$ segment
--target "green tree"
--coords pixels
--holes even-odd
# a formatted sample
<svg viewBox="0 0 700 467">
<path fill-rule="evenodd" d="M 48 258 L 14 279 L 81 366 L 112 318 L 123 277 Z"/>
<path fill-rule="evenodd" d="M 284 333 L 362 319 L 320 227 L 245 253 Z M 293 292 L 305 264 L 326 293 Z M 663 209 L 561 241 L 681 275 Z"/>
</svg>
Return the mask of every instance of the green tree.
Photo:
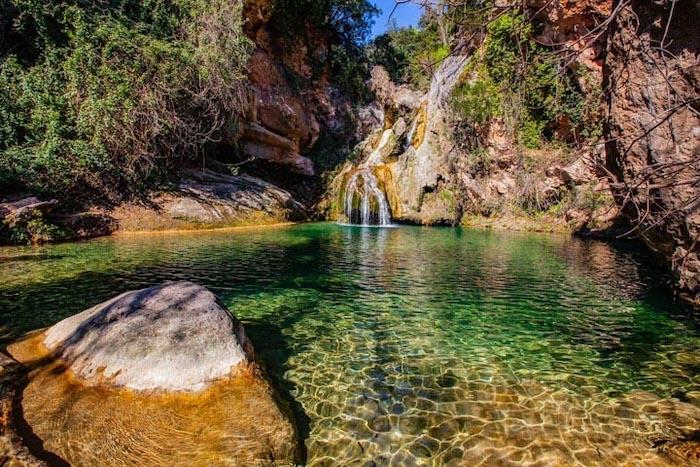
<svg viewBox="0 0 700 467">
<path fill-rule="evenodd" d="M 12 23 L 13 44 L 6 44 L 0 63 L 0 170 L 0 189 L 28 189 L 38 194 L 61 195 L 63 199 L 77 202 L 95 197 L 113 200 L 166 173 L 180 159 L 196 157 L 207 143 L 214 140 L 226 120 L 236 115 L 241 109 L 247 59 L 251 44 L 242 32 L 242 2 L 238 0 L 116 0 L 108 3 L 73 0 L 46 2 L 42 0 L 4 0 L 14 16 Z M 35 54 L 19 54 L 32 49 Z"/>
</svg>

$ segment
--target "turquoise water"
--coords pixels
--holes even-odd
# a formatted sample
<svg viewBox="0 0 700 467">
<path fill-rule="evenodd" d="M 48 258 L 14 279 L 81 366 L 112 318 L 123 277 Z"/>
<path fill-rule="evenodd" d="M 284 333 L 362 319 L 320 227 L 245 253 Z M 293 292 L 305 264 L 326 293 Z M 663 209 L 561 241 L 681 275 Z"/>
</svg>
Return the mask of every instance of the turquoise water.
<svg viewBox="0 0 700 467">
<path fill-rule="evenodd" d="M 617 441 L 604 455 L 647 456 L 636 441 L 657 428 L 638 410 L 621 418 L 616 411 L 633 397 L 676 398 L 683 401 L 700 391 L 700 327 L 690 311 L 675 303 L 665 287 L 666 277 L 644 254 L 630 247 L 552 235 L 504 233 L 460 229 L 404 227 L 386 229 L 350 227 L 326 223 L 249 231 L 127 236 L 51 246 L 0 248 L 0 336 L 5 343 L 30 330 L 47 326 L 121 292 L 169 280 L 188 279 L 211 288 L 241 320 L 279 390 L 292 401 L 307 447 L 309 464 L 364 463 L 444 464 L 469 462 L 470 456 L 536 461 L 543 455 L 586 464 L 605 441 Z M 554 438 L 547 427 L 558 430 Z"/>
</svg>

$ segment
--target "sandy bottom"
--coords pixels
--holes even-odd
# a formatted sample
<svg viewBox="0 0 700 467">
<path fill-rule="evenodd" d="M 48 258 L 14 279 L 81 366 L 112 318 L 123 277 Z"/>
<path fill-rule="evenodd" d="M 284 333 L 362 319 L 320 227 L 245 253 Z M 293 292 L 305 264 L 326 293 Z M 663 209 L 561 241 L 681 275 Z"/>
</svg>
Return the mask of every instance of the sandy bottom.
<svg viewBox="0 0 700 467">
<path fill-rule="evenodd" d="M 442 385 L 440 403 L 431 400 L 436 390 L 429 384 L 384 410 L 377 402 L 385 388 L 369 387 L 354 399 L 336 402 L 320 402 L 312 411 L 314 418 L 320 419 L 310 441 L 309 451 L 317 454 L 310 460 L 309 465 L 327 466 L 338 465 L 339 460 L 373 459 L 373 465 L 496 466 L 700 466 L 700 444 L 693 433 L 700 429 L 700 409 L 674 400 L 662 399 L 648 392 L 636 391 L 614 401 L 594 398 L 584 401 L 568 392 L 551 390 L 538 383 L 526 381 L 513 385 L 502 385 L 484 381 L 462 384 L 448 374 L 437 378 L 436 386 Z M 336 415 L 347 412 L 354 414 L 340 421 Z"/>
<path fill-rule="evenodd" d="M 9 347 L 14 357 L 31 368 L 30 381 L 23 394 L 22 407 L 26 422 L 42 441 L 45 449 L 58 455 L 72 465 L 100 466 L 115 465 L 171 466 L 176 465 L 268 465 L 272 463 L 287 465 L 293 463 L 296 449 L 294 429 L 271 397 L 269 386 L 252 372 L 247 373 L 216 384 L 204 391 L 196 393 L 146 394 L 134 391 L 86 385 L 57 363 L 47 361 L 47 352 L 41 343 L 43 333 Z"/>
</svg>

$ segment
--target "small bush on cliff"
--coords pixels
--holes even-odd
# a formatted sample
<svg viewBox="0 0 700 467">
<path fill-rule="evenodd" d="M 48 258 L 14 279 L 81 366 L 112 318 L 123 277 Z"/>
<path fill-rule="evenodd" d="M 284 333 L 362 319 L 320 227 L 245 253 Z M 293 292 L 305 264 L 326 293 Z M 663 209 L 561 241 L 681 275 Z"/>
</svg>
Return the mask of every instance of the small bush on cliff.
<svg viewBox="0 0 700 467">
<path fill-rule="evenodd" d="M 486 39 L 481 49 L 475 54 L 469 76 L 453 92 L 453 107 L 459 116 L 481 126 L 494 116 L 501 116 L 509 124 L 516 140 L 526 148 L 538 148 L 543 141 L 562 139 L 569 143 L 577 144 L 600 133 L 595 128 L 599 119 L 595 118 L 597 102 L 588 100 L 578 88 L 574 79 L 564 68 L 560 58 L 550 50 L 533 40 L 533 25 L 520 14 L 513 12 L 501 16 L 488 25 Z M 564 135 L 560 129 L 570 130 Z"/>
<path fill-rule="evenodd" d="M 442 40 L 435 22 L 431 20 L 429 16 L 423 16 L 419 28 L 403 28 L 393 27 L 386 33 L 377 37 L 367 48 L 368 57 L 372 65 L 382 65 L 388 72 L 393 82 L 401 84 L 407 84 L 416 89 L 425 90 L 429 87 L 432 74 L 434 70 L 450 53 L 450 47 Z"/>
<path fill-rule="evenodd" d="M 244 74 L 250 44 L 241 31 L 241 0 L 163 0 L 96 2 L 65 0 L 46 3 L 42 0 L 5 0 L 12 6 L 14 43 L 4 50 L 0 65 L 0 189 L 27 189 L 36 193 L 59 196 L 70 201 L 92 198 L 114 199 L 129 189 L 137 189 L 153 178 L 163 175 L 181 158 L 195 156 L 207 142 L 214 140 L 225 121 L 241 109 Z"/>
<path fill-rule="evenodd" d="M 452 95 L 452 105 L 461 117 L 478 126 L 486 125 L 492 117 L 498 114 L 500 102 L 499 93 L 499 89 L 490 78 L 484 67 L 475 73 L 475 79 L 457 86 Z"/>
</svg>

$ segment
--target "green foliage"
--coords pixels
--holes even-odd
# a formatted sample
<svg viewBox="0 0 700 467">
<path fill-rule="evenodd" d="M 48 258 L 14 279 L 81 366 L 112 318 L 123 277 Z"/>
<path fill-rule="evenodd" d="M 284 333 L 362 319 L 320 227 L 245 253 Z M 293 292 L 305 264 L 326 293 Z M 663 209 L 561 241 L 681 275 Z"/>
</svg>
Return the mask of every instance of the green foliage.
<svg viewBox="0 0 700 467">
<path fill-rule="evenodd" d="M 578 88 L 575 80 L 562 66 L 561 59 L 552 51 L 538 44 L 533 38 L 533 25 L 518 13 L 512 12 L 501 16 L 488 26 L 486 39 L 482 50 L 474 56 L 472 65 L 463 83 L 457 86 L 453 94 L 453 107 L 458 117 L 467 120 L 479 128 L 498 115 L 511 125 L 513 133 L 521 145 L 530 149 L 538 149 L 543 142 L 563 138 L 568 143 L 578 143 L 585 139 L 594 138 L 601 134 L 600 119 L 597 115 L 597 99 L 587 99 Z M 569 129 L 569 134 L 554 132 L 563 129 Z"/>
<path fill-rule="evenodd" d="M 278 33 L 286 35 L 291 39 L 304 35 L 310 26 L 317 30 L 321 30 L 333 33 L 335 42 L 347 46 L 360 46 L 365 40 L 373 23 L 373 17 L 377 15 L 379 11 L 372 3 L 366 0 L 275 0 L 272 26 Z"/>
<path fill-rule="evenodd" d="M 405 48 L 399 47 L 396 40 L 399 31 L 410 33 L 418 31 L 413 28 L 406 28 L 399 30 L 394 30 L 376 37 L 372 43 L 367 46 L 366 50 L 369 61 L 372 65 L 380 65 L 384 67 L 393 81 L 397 83 L 403 82 L 410 54 Z"/>
<path fill-rule="evenodd" d="M 361 101 L 367 101 L 370 96 L 365 81 L 369 71 L 367 59 L 363 47 L 378 10 L 372 3 L 366 0 L 275 0 L 273 16 L 271 22 L 272 27 L 279 36 L 289 41 L 305 40 L 312 50 L 313 41 L 318 39 L 317 32 L 325 33 L 330 40 L 327 53 L 311 57 L 314 62 L 312 66 L 317 76 L 326 64 L 330 64 L 330 78 L 344 93 Z"/>
<path fill-rule="evenodd" d="M 451 52 L 455 38 L 465 37 L 482 28 L 487 21 L 487 14 L 494 5 L 492 0 L 467 0 L 455 2 L 451 1 L 425 2 L 423 6 L 423 12 L 418 28 L 393 28 L 386 34 L 377 38 L 370 47 L 370 55 L 372 63 L 382 65 L 386 68 L 394 82 L 408 84 L 419 90 L 427 90 L 434 71 Z M 372 54 L 376 50 L 380 52 Z"/>
<path fill-rule="evenodd" d="M 365 103 L 371 100 L 372 95 L 366 84 L 366 80 L 369 72 L 366 60 L 363 55 L 353 49 L 349 49 L 340 45 L 335 45 L 331 47 L 331 75 L 334 82 L 344 94 L 357 100 L 358 102 Z"/>
<path fill-rule="evenodd" d="M 484 177 L 490 174 L 494 168 L 494 161 L 490 153 L 484 148 L 478 145 L 469 155 L 469 171 L 470 173 Z"/>
<path fill-rule="evenodd" d="M 322 128 L 317 140 L 314 145 L 310 150 L 308 156 L 313 162 L 319 173 L 324 173 L 332 171 L 341 166 L 344 161 L 356 161 L 362 153 L 361 146 L 349 147 L 347 142 L 353 140 L 353 136 L 342 131 L 337 131 L 327 128 Z M 349 124 L 344 128 L 352 128 Z"/>
<path fill-rule="evenodd" d="M 521 144 L 528 148 L 537 148 L 543 140 L 552 140 L 553 130 L 562 119 L 566 119 L 575 129 L 583 125 L 583 109 L 585 98 L 575 85 L 574 81 L 567 73 L 562 71 L 559 57 L 533 40 L 532 24 L 524 19 L 521 14 L 511 13 L 500 17 L 488 27 L 488 38 L 485 43 L 483 59 L 490 76 L 503 93 L 512 93 L 514 98 L 510 102 L 516 102 L 522 108 L 517 110 L 519 115 L 518 133 Z"/>
<path fill-rule="evenodd" d="M 574 208 L 588 212 L 594 212 L 600 208 L 612 206 L 614 205 L 614 200 L 609 191 L 600 191 L 589 185 L 585 185 L 581 187 L 577 187 L 574 191 L 574 198 L 571 204 Z"/>
<path fill-rule="evenodd" d="M 0 239 L 3 243 L 22 244 L 31 244 L 51 242 L 64 240 L 70 238 L 73 234 L 73 232 L 65 228 L 53 224 L 45 220 L 40 211 L 34 211 L 29 217 L 21 220 L 10 222 L 6 219 L 0 224 Z"/>
<path fill-rule="evenodd" d="M 499 89 L 490 78 L 484 67 L 481 67 L 474 79 L 460 84 L 454 90 L 452 96 L 452 103 L 453 107 L 458 113 L 462 117 L 477 125 L 484 125 L 498 113 L 500 102 Z"/>
<path fill-rule="evenodd" d="M 144 0 L 121 0 L 106 4 L 68 0 L 47 3 L 37 0 L 13 0 L 16 10 L 15 29 L 26 43 L 35 43 L 40 53 L 31 60 L 10 54 L 3 57 L 0 66 L 0 189 L 25 188 L 39 194 L 58 195 L 73 202 L 93 196 L 115 200 L 126 187 L 137 189 L 150 180 L 166 173 L 176 160 L 186 157 L 195 157 L 205 144 L 213 139 L 223 123 L 222 116 L 234 116 L 240 108 L 244 74 L 250 43 L 242 33 L 241 4 L 240 0 Z"/>
<path fill-rule="evenodd" d="M 395 28 L 377 38 L 366 48 L 371 65 L 382 65 L 395 83 L 408 84 L 417 89 L 425 90 L 429 87 L 432 71 L 450 54 L 450 47 L 442 42 L 436 28 L 430 24 L 426 24 L 421 28 Z"/>
<path fill-rule="evenodd" d="M 544 137 L 546 123 L 540 120 L 531 119 L 526 117 L 520 123 L 518 130 L 518 141 L 526 148 L 531 149 L 535 149 L 539 148 Z"/>
</svg>

